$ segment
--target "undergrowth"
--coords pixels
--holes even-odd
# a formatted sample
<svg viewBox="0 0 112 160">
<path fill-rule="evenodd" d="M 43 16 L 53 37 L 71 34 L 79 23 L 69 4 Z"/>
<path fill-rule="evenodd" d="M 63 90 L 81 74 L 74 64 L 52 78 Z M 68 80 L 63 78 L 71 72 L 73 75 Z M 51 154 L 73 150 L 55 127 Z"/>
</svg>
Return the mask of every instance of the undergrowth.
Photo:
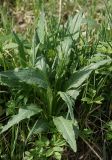
<svg viewBox="0 0 112 160">
<path fill-rule="evenodd" d="M 111 160 L 112 150 L 111 148 L 112 144 L 112 30 L 111 7 L 110 1 L 88 1 L 86 4 L 82 1 L 45 1 L 17 1 L 3 1 L 0 5 L 0 62 L 0 159 L 5 160 L 58 160 L 72 160 L 76 159 L 90 160 L 94 159 L 107 160 Z"/>
</svg>

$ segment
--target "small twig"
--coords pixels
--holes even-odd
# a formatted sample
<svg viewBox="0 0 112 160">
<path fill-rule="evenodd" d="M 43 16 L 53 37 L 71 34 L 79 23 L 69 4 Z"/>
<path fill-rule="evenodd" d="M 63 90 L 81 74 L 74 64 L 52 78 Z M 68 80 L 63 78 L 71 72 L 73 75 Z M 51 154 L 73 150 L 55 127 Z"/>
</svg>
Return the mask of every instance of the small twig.
<svg viewBox="0 0 112 160">
<path fill-rule="evenodd" d="M 90 147 L 90 145 L 86 140 L 81 137 L 82 139 L 87 145 L 91 150 L 98 158 L 99 160 L 103 160 L 100 156 L 94 149 L 91 145 Z"/>
<path fill-rule="evenodd" d="M 61 20 L 62 7 L 62 0 L 59 0 L 59 24 Z"/>
</svg>

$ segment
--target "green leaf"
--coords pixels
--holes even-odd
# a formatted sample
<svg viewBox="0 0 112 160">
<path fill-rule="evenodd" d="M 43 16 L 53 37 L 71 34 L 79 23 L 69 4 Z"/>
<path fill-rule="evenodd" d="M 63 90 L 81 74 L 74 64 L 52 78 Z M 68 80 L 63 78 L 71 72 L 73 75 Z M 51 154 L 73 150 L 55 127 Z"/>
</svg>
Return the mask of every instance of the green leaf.
<svg viewBox="0 0 112 160">
<path fill-rule="evenodd" d="M 3 49 L 6 50 L 10 49 L 14 49 L 18 47 L 18 44 L 16 43 L 9 43 L 5 45 Z"/>
<path fill-rule="evenodd" d="M 80 91 L 78 90 L 73 90 L 75 89 L 71 90 L 67 90 L 66 93 L 75 100 L 76 100 L 77 96 L 78 96 Z"/>
<path fill-rule="evenodd" d="M 26 68 L 24 69 L 20 69 L 10 70 L 2 72 L 0 72 L 0 82 L 2 82 L 2 83 L 11 87 L 18 87 L 21 83 L 25 83 L 31 85 L 38 85 L 39 87 L 46 88 L 48 87 L 48 82 L 44 73 L 40 70 L 38 69 Z"/>
<path fill-rule="evenodd" d="M 33 129 L 33 134 L 36 134 L 44 132 L 47 130 L 48 130 L 49 127 L 47 122 L 43 120 L 38 120 L 37 123 L 36 123 L 34 128 Z"/>
<path fill-rule="evenodd" d="M 65 39 L 61 42 L 60 43 L 59 47 L 58 45 L 58 50 L 59 54 L 58 55 L 60 60 L 63 60 L 63 58 L 67 59 L 65 58 L 69 57 L 70 53 L 71 46 L 73 41 L 71 38 L 72 37 L 68 37 L 64 38 Z"/>
<path fill-rule="evenodd" d="M 63 100 L 64 100 L 68 107 L 69 112 L 72 120 L 74 120 L 73 108 L 72 107 L 74 103 L 74 101 L 70 98 L 69 94 L 68 96 L 66 92 L 58 92 L 58 93 Z"/>
<path fill-rule="evenodd" d="M 112 120 L 106 123 L 106 128 L 107 126 L 108 130 L 112 131 Z"/>
<path fill-rule="evenodd" d="M 94 103 L 98 104 L 102 104 L 102 101 L 105 99 L 101 96 L 98 97 L 94 99 Z"/>
<path fill-rule="evenodd" d="M 37 68 L 41 70 L 42 72 L 46 74 L 47 73 L 47 70 L 46 70 L 48 66 L 47 65 L 45 59 L 46 58 L 42 55 L 38 57 L 35 65 L 36 67 Z M 48 75 L 46 75 L 46 76 L 47 76 Z"/>
<path fill-rule="evenodd" d="M 53 93 L 51 88 L 49 86 L 47 89 L 47 99 L 48 107 L 48 111 L 51 116 L 52 113 L 52 111 L 53 107 L 52 109 L 53 97 Z"/>
<path fill-rule="evenodd" d="M 87 102 L 87 104 L 92 104 L 93 103 L 93 99 L 91 98 L 86 97 L 82 98 L 82 100 L 83 102 Z"/>
<path fill-rule="evenodd" d="M 91 64 L 88 66 L 87 66 L 81 70 L 78 71 L 74 73 L 66 84 L 67 89 L 77 88 L 81 86 L 84 81 L 88 78 L 92 71 L 107 63 L 111 62 L 111 60 L 109 59 L 105 60 L 103 60 L 96 63 Z"/>
<path fill-rule="evenodd" d="M 58 51 L 58 65 L 56 70 L 57 74 L 56 77 L 61 77 L 63 74 L 65 68 L 69 62 L 70 61 L 71 47 L 73 43 L 73 40 L 76 40 L 79 36 L 79 32 L 82 20 L 82 12 L 78 13 L 74 18 L 72 17 L 69 18 L 69 20 L 66 25 L 68 26 L 66 26 L 67 28 L 67 32 L 69 36 L 64 38 L 64 40 L 59 43 L 61 44 L 57 47 Z"/>
<path fill-rule="evenodd" d="M 75 137 L 76 138 L 75 128 L 74 130 L 75 127 L 77 131 L 78 130 L 78 126 L 76 126 L 74 125 L 74 121 L 70 120 L 68 120 L 64 118 L 61 116 L 62 117 L 57 117 L 53 118 L 54 123 L 56 126 L 58 130 L 63 136 L 64 138 L 69 144 L 75 153 L 77 150 L 76 141 Z"/>
<path fill-rule="evenodd" d="M 21 66 L 24 67 L 26 67 L 27 62 L 26 64 L 27 61 L 26 60 L 26 54 L 24 48 L 23 42 L 19 39 L 18 35 L 14 32 L 13 33 L 14 37 L 18 45 L 19 57 Z"/>
<path fill-rule="evenodd" d="M 33 46 L 31 50 L 30 56 L 30 60 L 33 67 L 35 67 L 36 59 L 37 59 L 37 55 L 39 47 L 39 43 L 36 47 L 35 44 L 33 44 Z"/>
<path fill-rule="evenodd" d="M 49 157 L 53 155 L 53 149 L 51 148 L 47 150 L 46 153 L 46 157 Z"/>
<path fill-rule="evenodd" d="M 44 43 L 45 31 L 45 17 L 44 12 L 41 12 L 40 15 L 37 27 L 38 36 L 41 44 L 42 43 L 43 44 Z"/>
<path fill-rule="evenodd" d="M 42 133 L 40 132 L 44 132 L 48 129 L 48 125 L 46 121 L 42 120 L 37 120 L 31 129 L 27 137 L 26 142 L 26 144 L 28 140 L 32 135 Z"/>
<path fill-rule="evenodd" d="M 70 34 L 74 34 L 73 37 L 74 41 L 75 40 L 79 37 L 79 32 L 83 17 L 82 16 L 82 12 L 80 12 L 76 14 L 73 18 L 71 16 L 68 22 L 68 29 Z"/>
<path fill-rule="evenodd" d="M 65 140 L 60 138 L 59 140 L 58 138 L 58 140 L 54 142 L 55 146 L 62 147 L 62 149 L 64 145 L 65 147 L 66 143 Z"/>
<path fill-rule="evenodd" d="M 108 63 L 111 63 L 112 61 L 111 59 L 104 59 L 106 60 L 102 60 L 96 63 L 93 63 L 83 69 L 87 69 L 94 70 L 99 68 L 99 67 L 104 65 Z"/>
<path fill-rule="evenodd" d="M 34 66 L 35 66 L 37 55 L 40 44 L 39 42 L 39 38 L 37 32 L 37 30 L 35 30 L 35 31 L 32 42 L 32 46 L 30 54 L 30 61 L 33 67 Z"/>
<path fill-rule="evenodd" d="M 63 153 L 58 152 L 54 152 L 54 158 L 57 160 L 61 160 L 62 154 Z"/>
<path fill-rule="evenodd" d="M 20 108 L 18 114 L 13 116 L 11 120 L 9 120 L 9 121 L 3 128 L 1 132 L 2 133 L 6 131 L 11 127 L 16 124 L 17 124 L 21 121 L 25 119 L 30 118 L 30 117 L 35 115 L 41 112 L 43 110 L 39 108 L 35 105 L 33 104 L 32 104 L 30 105 L 25 108 Z"/>
<path fill-rule="evenodd" d="M 58 146 L 54 146 L 56 147 L 53 147 L 53 151 L 56 152 L 62 152 L 63 150 L 63 148 Z"/>
</svg>

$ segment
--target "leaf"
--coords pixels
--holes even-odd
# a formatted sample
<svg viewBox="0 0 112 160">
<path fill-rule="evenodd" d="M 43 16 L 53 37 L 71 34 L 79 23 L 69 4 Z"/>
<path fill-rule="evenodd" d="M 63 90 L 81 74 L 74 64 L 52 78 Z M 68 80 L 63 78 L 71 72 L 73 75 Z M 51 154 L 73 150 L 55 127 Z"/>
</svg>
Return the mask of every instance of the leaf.
<svg viewBox="0 0 112 160">
<path fill-rule="evenodd" d="M 28 140 L 33 134 L 37 134 L 43 132 L 44 132 L 48 129 L 48 125 L 46 121 L 42 120 L 37 120 L 31 129 L 27 137 L 26 142 L 26 144 Z"/>
<path fill-rule="evenodd" d="M 79 36 L 79 32 L 82 20 L 82 12 L 78 13 L 75 17 L 70 17 L 66 25 L 67 29 L 67 33 L 69 36 L 64 38 L 64 40 L 59 43 L 61 44 L 57 47 L 58 51 L 59 60 L 58 60 L 59 62 L 57 63 L 59 63 L 57 68 L 60 69 L 61 67 L 63 72 L 63 68 L 68 64 L 70 57 L 71 49 L 72 43 L 73 45 L 73 40 L 76 40 Z"/>
<path fill-rule="evenodd" d="M 45 157 L 49 157 L 52 156 L 54 151 L 53 150 L 52 148 L 51 148 L 47 150 L 45 155 L 47 156 Z"/>
<path fill-rule="evenodd" d="M 41 44 L 42 43 L 43 44 L 44 43 L 45 31 L 45 17 L 44 12 L 41 12 L 40 15 L 37 27 L 38 36 Z"/>
<path fill-rule="evenodd" d="M 62 153 L 58 152 L 54 152 L 54 158 L 57 160 L 61 160 L 62 156 Z"/>
<path fill-rule="evenodd" d="M 0 82 L 2 82 L 2 83 L 7 85 L 11 87 L 18 87 L 21 83 L 25 83 L 31 85 L 38 85 L 38 86 L 43 88 L 47 88 L 48 84 L 48 82 L 44 73 L 40 70 L 38 69 L 26 68 L 24 69 L 20 69 L 10 70 L 2 72 L 0 72 Z"/>
<path fill-rule="evenodd" d="M 84 81 L 88 78 L 92 71 L 109 62 L 111 62 L 111 60 L 109 59 L 105 60 L 103 60 L 96 63 L 91 64 L 88 66 L 87 66 L 81 70 L 78 71 L 74 73 L 66 84 L 66 88 L 68 89 L 77 88 L 81 86 Z"/>
<path fill-rule="evenodd" d="M 86 67 L 85 66 L 85 70 L 87 68 L 93 70 L 97 69 L 101 66 L 105 65 L 107 63 L 111 63 L 112 61 L 111 59 L 104 59 L 106 60 L 102 60 L 96 63 L 93 63 Z"/>
<path fill-rule="evenodd" d="M 8 43 L 7 45 L 6 43 L 3 49 L 6 50 L 10 49 L 14 49 L 18 47 L 18 44 L 16 43 Z"/>
<path fill-rule="evenodd" d="M 67 85 L 67 89 L 77 88 L 81 86 L 81 85 L 89 76 L 92 71 L 93 70 L 85 69 L 87 70 L 82 70 L 78 71 L 74 74 L 72 76 L 69 80 Z"/>
<path fill-rule="evenodd" d="M 55 146 L 57 146 L 62 148 L 64 148 L 62 147 L 66 145 L 66 141 L 65 140 L 60 138 L 60 140 L 59 138 L 56 142 L 55 140 Z"/>
<path fill-rule="evenodd" d="M 74 127 L 77 128 L 76 131 L 77 129 L 78 131 L 78 126 L 75 126 L 73 121 L 72 120 L 68 120 L 64 118 L 61 116 L 59 117 L 57 117 L 53 118 L 54 123 L 56 126 L 58 130 L 63 136 L 64 138 L 69 144 L 75 153 L 77 150 L 76 141 L 75 137 L 76 139 L 76 134 L 74 128 Z"/>
<path fill-rule="evenodd" d="M 19 57 L 21 66 L 24 67 L 26 67 L 26 61 L 27 63 L 26 59 L 26 55 L 25 57 L 26 54 L 24 48 L 23 42 L 19 39 L 18 35 L 14 32 L 13 33 L 14 37 L 18 45 Z"/>
<path fill-rule="evenodd" d="M 66 93 L 75 100 L 76 100 L 77 96 L 78 96 L 80 91 L 78 90 L 73 90 L 75 89 L 71 90 L 67 90 Z"/>
<path fill-rule="evenodd" d="M 13 116 L 11 120 L 9 120 L 9 121 L 3 128 L 1 132 L 2 133 L 6 131 L 11 127 L 16 124 L 17 124 L 21 121 L 25 119 L 30 118 L 30 117 L 35 115 L 41 112 L 43 110 L 39 108 L 35 105 L 33 104 L 32 104 L 30 105 L 25 108 L 20 108 L 18 114 Z"/>
<path fill-rule="evenodd" d="M 56 147 L 53 147 L 53 151 L 56 152 L 62 152 L 63 150 L 63 148 L 58 146 L 54 146 Z"/>
<path fill-rule="evenodd" d="M 73 37 L 74 41 L 75 40 L 79 37 L 79 32 L 83 17 L 82 16 L 82 12 L 80 12 L 76 14 L 73 18 L 71 16 L 68 22 L 68 29 L 70 34 L 74 34 Z"/>
<path fill-rule="evenodd" d="M 61 42 L 60 43 L 60 44 L 57 49 L 58 49 L 59 55 L 58 55 L 60 60 L 67 57 L 64 56 L 67 56 L 68 58 L 70 51 L 73 40 L 72 41 L 71 37 L 65 37 L 63 41 Z"/>
<path fill-rule="evenodd" d="M 86 97 L 82 98 L 82 100 L 83 102 L 87 102 L 87 104 L 92 104 L 93 103 L 93 99 L 91 98 Z"/>
<path fill-rule="evenodd" d="M 37 123 L 36 123 L 34 128 L 33 129 L 33 134 L 42 133 L 40 132 L 45 132 L 48 128 L 49 127 L 47 122 L 43 120 L 38 120 Z"/>
<path fill-rule="evenodd" d="M 40 70 L 46 74 L 47 64 L 46 66 L 45 57 L 42 55 L 38 57 L 36 61 L 36 68 L 40 69 Z"/>
<path fill-rule="evenodd" d="M 106 124 L 108 128 L 112 131 L 112 120 L 110 121 Z"/>
<path fill-rule="evenodd" d="M 70 113 L 71 119 L 74 120 L 73 108 L 72 107 L 74 103 L 74 101 L 70 98 L 69 94 L 68 96 L 66 92 L 58 92 L 58 93 L 63 100 L 64 100 L 68 107 L 68 109 Z"/>
<path fill-rule="evenodd" d="M 35 66 L 37 55 L 40 44 L 39 42 L 39 38 L 37 32 L 37 30 L 35 30 L 35 31 L 32 42 L 32 46 L 30 55 L 30 59 L 32 66 Z"/>
<path fill-rule="evenodd" d="M 47 99 L 48 107 L 48 111 L 51 116 L 52 113 L 52 111 L 53 107 L 52 109 L 53 97 L 53 93 L 51 88 L 49 86 L 47 89 Z"/>
<path fill-rule="evenodd" d="M 30 60 L 33 67 L 35 67 L 35 65 L 37 57 L 38 50 L 40 45 L 39 44 L 36 46 L 34 45 L 31 50 L 30 58 L 32 58 Z"/>
<path fill-rule="evenodd" d="M 105 99 L 101 96 L 98 97 L 94 99 L 94 103 L 98 104 L 102 104 L 102 101 Z"/>
</svg>

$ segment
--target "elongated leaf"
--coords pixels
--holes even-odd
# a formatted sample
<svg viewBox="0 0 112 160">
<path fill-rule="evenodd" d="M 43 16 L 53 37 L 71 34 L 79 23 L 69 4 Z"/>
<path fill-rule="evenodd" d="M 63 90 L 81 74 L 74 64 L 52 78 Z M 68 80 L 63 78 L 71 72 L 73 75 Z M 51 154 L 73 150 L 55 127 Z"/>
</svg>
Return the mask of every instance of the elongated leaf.
<svg viewBox="0 0 112 160">
<path fill-rule="evenodd" d="M 77 130 L 78 130 L 78 126 L 75 126 L 74 124 L 72 120 L 68 120 L 64 118 L 61 116 L 62 117 L 57 117 L 53 119 L 54 123 L 56 126 L 58 130 L 63 136 L 64 138 L 69 144 L 75 153 L 77 150 L 76 140 L 75 137 L 76 139 L 76 134 L 74 128 L 75 127 L 76 129 Z"/>
<path fill-rule="evenodd" d="M 8 124 L 4 126 L 1 132 L 2 133 L 6 131 L 11 127 L 16 124 L 17 124 L 21 121 L 27 118 L 31 118 L 30 117 L 35 115 L 41 112 L 43 110 L 41 109 L 36 106 L 32 104 L 30 105 L 25 108 L 20 108 L 18 114 L 13 116 L 11 120 L 8 121 L 10 122 L 6 123 Z"/>
<path fill-rule="evenodd" d="M 101 66 L 105 65 L 107 63 L 112 61 L 109 59 L 107 60 L 103 60 L 99 62 L 91 64 L 88 66 L 87 66 L 81 70 L 74 73 L 73 75 L 69 80 L 66 85 L 67 87 L 67 89 L 76 88 L 77 88 L 81 85 L 82 85 L 83 82 L 88 78 L 92 71 L 100 67 Z"/>
<path fill-rule="evenodd" d="M 52 90 L 49 86 L 47 89 L 47 98 L 48 106 L 48 110 L 49 114 L 52 114 L 52 111 L 53 107 L 52 109 L 53 96 Z"/>
<path fill-rule="evenodd" d="M 18 44 L 16 43 L 8 43 L 10 44 L 6 44 L 3 48 L 5 50 L 10 49 L 14 49 L 18 47 Z"/>
<path fill-rule="evenodd" d="M 49 126 L 47 122 L 43 120 L 38 120 L 38 121 L 33 129 L 33 134 L 36 134 L 44 132 L 48 130 Z"/>
<path fill-rule="evenodd" d="M 28 140 L 33 134 L 37 134 L 43 132 L 44 132 L 48 129 L 48 125 L 46 121 L 42 120 L 37 120 L 30 131 L 27 137 L 26 142 L 26 144 Z"/>
<path fill-rule="evenodd" d="M 67 29 L 67 32 L 69 36 L 64 38 L 64 39 L 60 44 L 58 47 L 59 55 L 59 59 L 64 59 L 62 58 L 68 59 L 70 54 L 71 46 L 73 42 L 74 38 L 76 40 L 78 38 L 79 34 L 80 27 L 82 22 L 82 12 L 79 12 L 79 13 L 74 16 L 75 17 L 70 17 L 66 25 Z"/>
<path fill-rule="evenodd" d="M 60 44 L 58 47 L 58 49 L 59 55 L 58 55 L 60 60 L 64 58 L 67 58 L 65 56 L 69 57 L 68 56 L 70 55 L 71 44 L 72 46 L 73 40 L 72 41 L 71 37 L 66 37 Z"/>
<path fill-rule="evenodd" d="M 36 36 L 38 36 L 36 31 L 35 30 L 35 34 L 33 38 L 32 46 L 30 54 L 30 59 L 32 66 L 35 66 L 36 60 L 37 55 L 39 47 L 39 43 L 37 43 L 36 38 L 37 40 Z"/>
<path fill-rule="evenodd" d="M 44 73 L 38 69 L 35 69 L 28 68 L 24 69 L 10 70 L 7 71 L 1 72 L 0 73 L 0 82 L 2 82 L 2 83 L 12 87 L 19 87 L 17 86 L 21 83 L 24 83 L 32 85 L 38 85 L 38 86 L 43 88 L 47 88 L 48 84 L 48 82 Z"/>
<path fill-rule="evenodd" d="M 57 47 L 58 53 L 58 65 L 56 70 L 57 70 L 56 78 L 63 76 L 64 70 L 68 64 L 70 60 L 71 49 L 73 42 L 73 40 L 75 40 L 79 37 L 79 33 L 82 20 L 82 12 L 78 13 L 75 17 L 70 17 L 69 20 L 66 25 L 67 29 L 67 33 L 69 36 L 64 38 L 63 41 L 61 41 L 59 46 Z"/>
<path fill-rule="evenodd" d="M 73 18 L 71 16 L 68 23 L 68 29 L 70 34 L 74 34 L 73 36 L 73 40 L 74 38 L 76 40 L 79 36 L 79 32 L 82 21 L 83 17 L 82 16 L 82 12 L 80 12 L 76 14 Z"/>
<path fill-rule="evenodd" d="M 75 73 L 70 79 L 67 85 L 69 85 L 67 87 L 68 89 L 77 88 L 87 79 L 92 71 L 93 70 L 86 69 L 88 70 L 81 70 Z"/>
<path fill-rule="evenodd" d="M 78 96 L 80 91 L 78 90 L 73 90 L 75 89 L 71 90 L 67 90 L 66 93 L 75 100 L 76 100 L 77 96 Z"/>
<path fill-rule="evenodd" d="M 68 107 L 69 112 L 72 120 L 74 120 L 73 107 L 72 109 L 74 102 L 70 97 L 69 94 L 68 96 L 66 92 L 58 92 L 58 93 L 63 100 L 64 100 Z"/>
<path fill-rule="evenodd" d="M 43 44 L 44 43 L 45 31 L 45 17 L 44 12 L 41 12 L 40 15 L 37 27 L 38 36 L 41 44 L 42 43 Z"/>
<path fill-rule="evenodd" d="M 26 67 L 26 61 L 27 63 L 26 58 L 26 54 L 24 48 L 24 46 L 22 42 L 19 38 L 17 34 L 14 32 L 13 33 L 14 37 L 18 45 L 19 55 L 20 63 L 22 67 Z"/>
<path fill-rule="evenodd" d="M 37 30 L 35 30 L 35 31 L 32 42 L 32 46 L 30 55 L 30 59 L 32 66 L 35 66 L 37 55 L 40 44 L 39 38 L 37 32 Z"/>
<path fill-rule="evenodd" d="M 110 59 L 105 59 L 107 60 L 102 60 L 96 63 L 93 63 L 83 69 L 89 68 L 88 69 L 94 70 L 99 68 L 99 67 L 104 65 L 110 62 L 112 62 L 112 60 Z"/>
<path fill-rule="evenodd" d="M 36 61 L 36 68 L 40 69 L 42 72 L 46 74 L 47 64 L 46 65 L 45 57 L 42 55 L 38 57 Z M 46 76 L 47 76 L 48 75 L 46 75 Z"/>
</svg>

